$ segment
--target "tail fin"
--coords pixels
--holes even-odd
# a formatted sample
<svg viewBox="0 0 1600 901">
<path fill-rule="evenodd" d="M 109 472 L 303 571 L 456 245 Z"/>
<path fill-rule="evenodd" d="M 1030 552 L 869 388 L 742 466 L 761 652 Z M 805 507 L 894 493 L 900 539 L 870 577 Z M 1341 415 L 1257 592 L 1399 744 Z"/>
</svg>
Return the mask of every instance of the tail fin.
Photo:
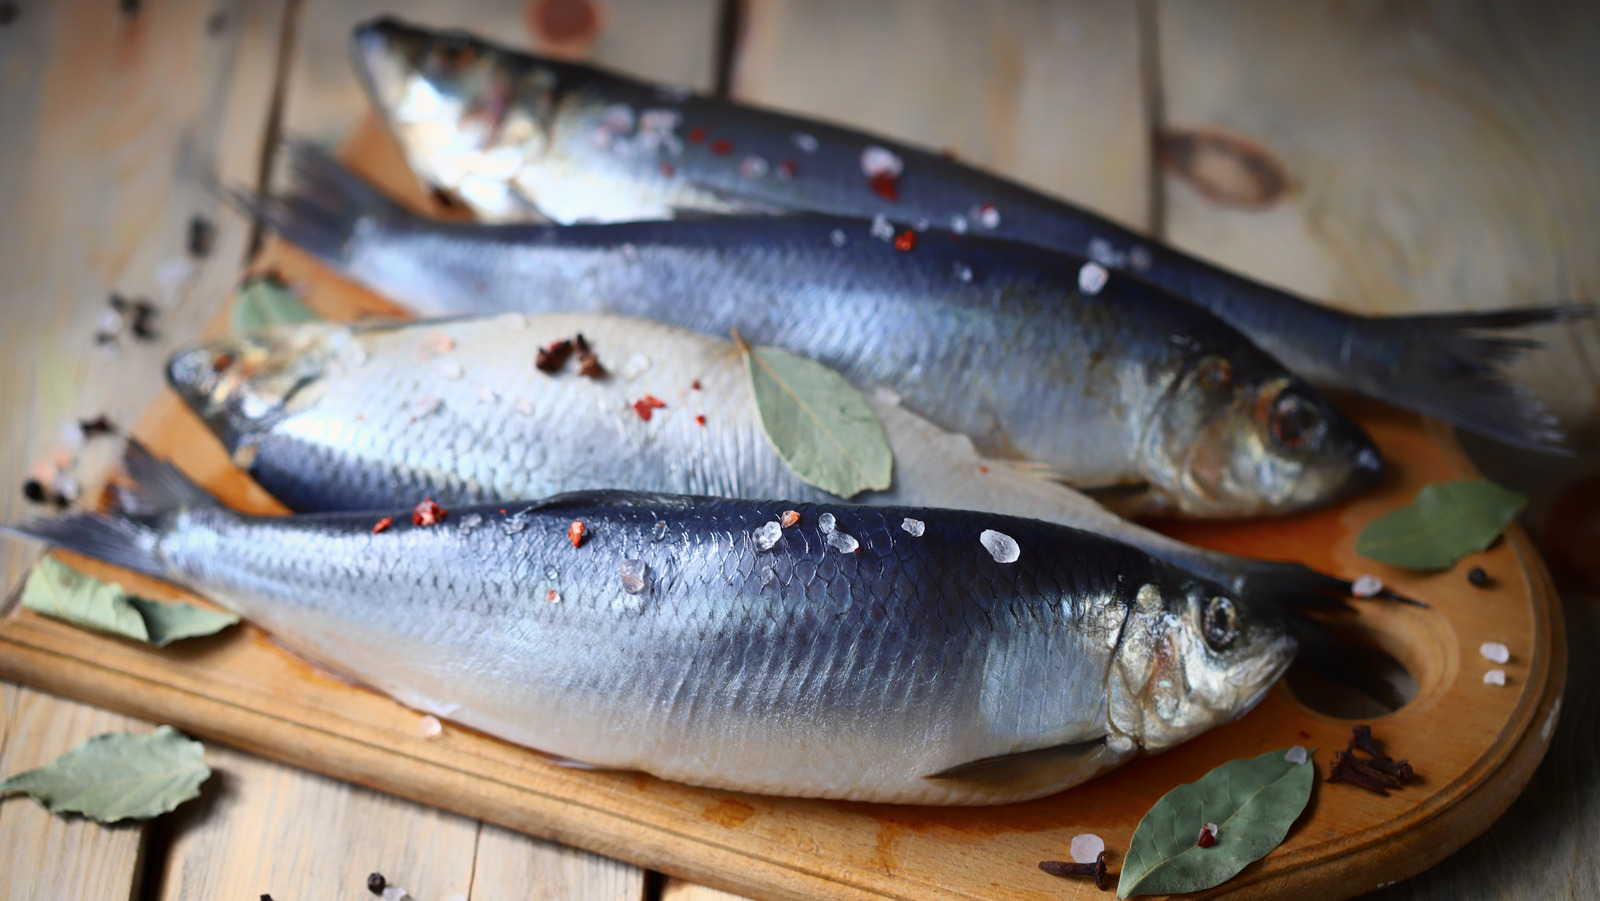
<svg viewBox="0 0 1600 901">
<path fill-rule="evenodd" d="M 130 439 L 122 463 L 134 486 L 118 486 L 112 511 L 108 514 L 81 512 L 0 527 L 0 532 L 40 540 L 51 545 L 84 554 L 135 571 L 163 578 L 170 577 L 159 555 L 159 543 L 166 517 L 182 508 L 220 505 L 214 498 L 165 461 L 156 460 L 142 445 Z"/>
<path fill-rule="evenodd" d="M 344 268 L 352 256 L 352 243 L 375 225 L 391 225 L 415 218 L 410 212 L 372 188 L 322 148 L 301 138 L 285 142 L 294 183 L 288 195 L 274 198 L 239 189 L 225 191 L 225 198 L 284 238 L 335 267 Z"/>
<path fill-rule="evenodd" d="M 1559 423 L 1529 391 L 1508 381 L 1502 366 L 1543 345 L 1531 339 L 1473 333 L 1562 323 L 1592 316 L 1595 307 L 1584 304 L 1569 304 L 1475 313 L 1423 314 L 1370 320 L 1406 338 L 1407 361 L 1376 396 L 1394 400 L 1410 408 L 1507 444 L 1556 455 L 1571 455 L 1566 435 Z"/>
</svg>

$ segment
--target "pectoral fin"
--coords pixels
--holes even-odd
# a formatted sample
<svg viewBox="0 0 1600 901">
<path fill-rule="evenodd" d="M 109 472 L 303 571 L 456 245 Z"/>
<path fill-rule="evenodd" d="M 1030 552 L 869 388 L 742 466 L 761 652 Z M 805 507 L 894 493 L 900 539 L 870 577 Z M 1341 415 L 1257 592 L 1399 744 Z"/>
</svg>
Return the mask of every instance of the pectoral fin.
<svg viewBox="0 0 1600 901">
<path fill-rule="evenodd" d="M 1106 745 L 1106 737 L 1102 735 L 1087 741 L 1053 746 L 975 760 L 923 777 L 931 780 L 956 782 L 977 788 L 1018 792 L 1060 784 L 1071 776 Z"/>
</svg>

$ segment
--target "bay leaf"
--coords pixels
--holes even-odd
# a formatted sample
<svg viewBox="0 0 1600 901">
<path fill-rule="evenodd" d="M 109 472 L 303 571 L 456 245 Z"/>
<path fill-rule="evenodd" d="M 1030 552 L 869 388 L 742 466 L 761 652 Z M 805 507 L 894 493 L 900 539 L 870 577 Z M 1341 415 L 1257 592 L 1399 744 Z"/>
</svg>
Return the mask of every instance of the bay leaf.
<svg viewBox="0 0 1600 901">
<path fill-rule="evenodd" d="M 162 647 L 176 640 L 212 634 L 239 621 L 238 615 L 202 609 L 189 604 L 160 602 L 131 596 L 119 584 L 102 582 L 48 556 L 41 558 L 30 574 L 23 590 L 22 604 L 30 610 L 89 629 L 113 634 Z"/>
<path fill-rule="evenodd" d="M 874 410 L 856 388 L 836 372 L 816 362 L 771 347 L 755 348 L 739 341 L 747 366 L 752 392 L 766 437 L 788 466 L 805 482 L 846 499 L 866 490 L 881 490 L 890 486 L 893 460 L 885 431 Z"/>
<path fill-rule="evenodd" d="M 1356 539 L 1355 550 L 1363 556 L 1409 569 L 1422 570 L 1446 570 L 1464 556 L 1486 549 L 1527 504 L 1528 497 L 1485 480 L 1464 479 L 1430 484 L 1421 490 L 1411 505 L 1390 512 L 1368 524 Z"/>
<path fill-rule="evenodd" d="M 235 334 L 252 331 L 274 325 L 313 321 L 321 318 L 306 306 L 297 293 L 275 276 L 265 275 L 248 279 L 237 291 L 231 314 L 231 331 Z"/>
<path fill-rule="evenodd" d="M 203 746 L 166 725 L 147 733 L 107 733 L 93 737 L 46 766 L 20 773 L 0 782 L 0 795 L 21 792 L 29 794 L 54 813 L 75 812 L 106 823 L 127 819 L 147 819 L 171 810 L 200 793 L 200 787 L 212 773 L 205 763 Z"/>
<path fill-rule="evenodd" d="M 1147 894 L 1193 892 L 1219 885 L 1278 846 L 1309 800 L 1315 774 L 1313 763 L 1291 763 L 1286 756 L 1290 749 L 1279 749 L 1248 759 L 1231 761 L 1216 768 L 1194 783 L 1181 785 L 1166 794 L 1141 818 L 1124 859 L 1117 891 L 1118 899 Z M 1199 833 L 1208 822 L 1219 826 L 1214 846 L 1198 847 Z"/>
</svg>

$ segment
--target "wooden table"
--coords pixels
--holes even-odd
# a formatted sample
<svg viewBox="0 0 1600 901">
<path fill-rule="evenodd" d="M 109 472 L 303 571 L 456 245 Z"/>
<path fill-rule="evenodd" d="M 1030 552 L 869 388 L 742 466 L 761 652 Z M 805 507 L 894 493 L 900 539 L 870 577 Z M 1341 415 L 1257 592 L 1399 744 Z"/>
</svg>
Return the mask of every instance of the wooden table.
<svg viewBox="0 0 1600 901">
<path fill-rule="evenodd" d="M 210 183 L 269 185 L 280 134 L 334 139 L 356 121 L 364 105 L 342 49 L 351 22 L 384 11 L 563 51 L 645 76 L 840 119 L 954 151 L 1244 270 L 1363 310 L 1422 310 L 1600 297 L 1600 96 L 1600 6 L 1573 3 L 1528 11 L 1510 2 L 1467 5 L 1308 3 L 876 2 L 605 0 L 593 32 L 555 39 L 538 24 L 567 3 L 393 2 L 175 0 L 137 4 L 0 2 L 0 142 L 0 360 L 0 521 L 33 512 L 14 486 L 61 443 L 61 422 L 102 413 L 127 423 L 160 391 L 160 361 L 217 311 L 256 236 L 208 192 Z M 367 872 L 382 871 L 417 898 L 692 899 L 720 893 L 215 746 L 207 754 L 216 774 L 201 800 L 153 823 L 110 828 L 49 815 L 24 798 L 0 802 L 0 898 L 361 898 Z M 1572 655 L 1568 694 L 1550 754 L 1523 797 L 1489 834 L 1423 876 L 1385 890 L 1388 897 L 1592 897 L 1600 892 L 1600 691 L 1600 609 L 1594 596 L 1566 597 Z M 0 775 L 42 763 L 97 732 L 144 726 L 118 715 L 0 683 Z M 1548 336 L 1554 347 L 1518 370 L 1593 445 L 1600 328 L 1590 325 Z M 1534 534 L 1559 487 L 1594 463 L 1525 458 L 1482 443 L 1469 444 L 1491 475 L 1535 493 Z M 157 303 L 154 341 L 121 334 L 113 349 L 96 343 L 111 291 Z M 1235 152 L 1161 156 L 1193 134 L 1236 136 Z M 210 255 L 196 259 L 185 252 L 194 215 L 216 225 Z M 87 482 L 105 470 L 113 442 L 87 445 L 75 471 Z M 15 585 L 33 551 L 0 544 L 0 580 Z M 1289 176 L 1280 189 L 1259 175 L 1276 167 Z"/>
</svg>

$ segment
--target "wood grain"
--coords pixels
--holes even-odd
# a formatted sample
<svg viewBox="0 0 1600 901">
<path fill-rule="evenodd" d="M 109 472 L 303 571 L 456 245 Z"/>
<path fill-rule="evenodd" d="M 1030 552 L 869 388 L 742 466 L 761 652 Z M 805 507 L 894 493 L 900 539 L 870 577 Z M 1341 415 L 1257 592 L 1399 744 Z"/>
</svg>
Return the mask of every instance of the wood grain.
<svg viewBox="0 0 1600 901">
<path fill-rule="evenodd" d="M 839 0 L 746 0 L 744 33 L 737 52 L 733 92 L 738 99 L 816 116 L 928 146 L 953 150 L 960 158 L 1086 205 L 1136 228 L 1149 224 L 1148 134 L 1135 4 L 1006 0 L 978 4 L 952 0 L 897 0 L 868 4 Z"/>
<path fill-rule="evenodd" d="M 471 901 L 646 901 L 646 878 L 641 869 L 585 851 L 535 838 L 489 824 L 483 824 L 476 852 Z"/>
<path fill-rule="evenodd" d="M 132 898 L 140 876 L 140 862 L 147 825 L 135 822 L 108 827 L 77 816 L 56 816 L 25 795 L 14 795 L 0 801 L 0 899 Z M 4 715 L 4 744 L 0 751 L 0 777 L 45 765 L 94 735 L 114 731 L 149 731 L 150 725 L 111 712 L 0 682 L 0 715 Z"/>
<path fill-rule="evenodd" d="M 676 879 L 668 879 L 663 887 L 660 901 L 747 901 L 746 897 Z"/>
<path fill-rule="evenodd" d="M 1346 308 L 1385 313 L 1487 308 L 1600 298 L 1600 168 L 1600 108 L 1593 87 L 1600 79 L 1600 6 L 1590 3 L 1524 4 L 1491 0 L 1469 3 L 1278 3 L 1243 0 L 1208 4 L 1165 2 L 1159 8 L 1161 86 L 1167 129 L 1219 132 L 1252 141 L 1287 170 L 1293 187 L 1283 199 L 1265 209 L 1233 207 L 1207 199 L 1185 178 L 1169 174 L 1166 181 L 1168 239 L 1209 258 Z M 1552 346 L 1517 365 L 1513 372 L 1593 446 L 1600 391 L 1600 322 L 1531 332 Z"/>
<path fill-rule="evenodd" d="M 254 182 L 273 89 L 285 3 L 188 0 L 142 5 L 137 16 L 122 15 L 113 3 L 77 1 L 27 4 L 0 36 L 0 199 L 11 225 L 0 229 L 0 312 L 5 324 L 0 336 L 0 521 L 14 522 L 30 512 L 18 489 L 30 465 L 60 446 L 63 422 L 104 413 L 125 427 L 156 396 L 162 362 L 177 343 L 193 337 L 237 275 L 250 232 L 244 222 L 222 215 L 207 186 L 214 180 Z M 95 335 L 112 290 L 158 304 L 157 340 L 146 342 L 123 335 L 115 357 L 97 349 Z M 185 255 L 190 218 L 199 213 L 218 228 L 210 257 L 192 261 Z M 13 542 L 0 543 L 0 592 L 15 584 L 31 551 Z M 94 482 L 116 448 L 91 445 L 76 472 L 82 482 Z M 214 15 L 221 15 L 219 31 L 207 29 Z"/>
</svg>

